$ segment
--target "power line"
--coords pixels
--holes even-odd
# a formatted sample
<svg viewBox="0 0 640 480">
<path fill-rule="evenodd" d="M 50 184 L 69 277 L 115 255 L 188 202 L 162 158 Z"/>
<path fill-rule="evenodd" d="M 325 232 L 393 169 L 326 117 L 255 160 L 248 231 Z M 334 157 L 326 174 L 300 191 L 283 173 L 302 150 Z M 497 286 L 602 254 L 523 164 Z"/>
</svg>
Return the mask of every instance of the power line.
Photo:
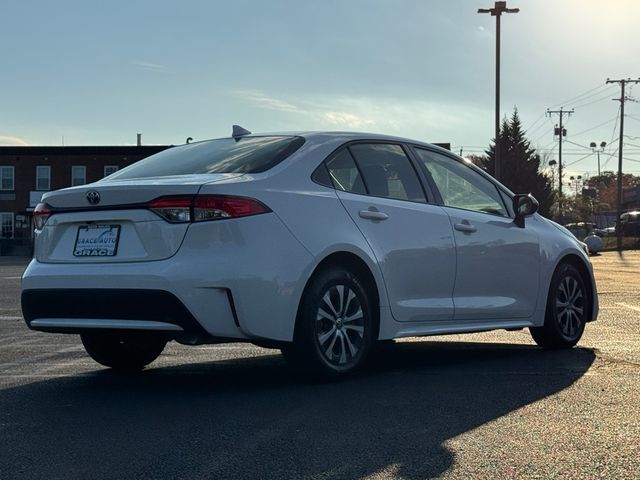
<svg viewBox="0 0 640 480">
<path fill-rule="evenodd" d="M 546 114 L 546 112 L 543 112 L 534 122 L 530 124 L 527 128 L 523 129 L 526 133 L 527 132 L 533 128 L 539 121 L 545 118 Z"/>
<path fill-rule="evenodd" d="M 533 135 L 547 124 L 543 122 L 537 127 L 530 132 L 527 132 L 527 134 L 531 139 L 533 136 Z M 549 132 L 548 131 L 544 131 L 546 132 L 542 134 L 542 136 L 537 137 L 536 141 L 543 136 L 547 136 L 545 135 Z M 551 120 L 550 118 L 548 119 L 550 124 L 553 125 Z M 545 114 L 546 116 L 546 111 Z"/>
<path fill-rule="evenodd" d="M 612 92 L 604 96 L 595 100 L 589 101 L 589 102 L 578 105 L 577 105 L 573 108 L 582 108 L 593 104 L 598 103 L 605 100 L 609 100 L 612 93 Z"/>
<path fill-rule="evenodd" d="M 571 137 L 576 137 L 601 127 L 613 121 L 617 121 L 618 117 L 616 114 L 616 116 L 602 123 L 595 126 L 579 132 L 571 135 L 573 136 Z"/>
<path fill-rule="evenodd" d="M 580 94 L 569 99 L 550 106 L 549 108 L 554 108 L 562 105 L 566 105 L 579 99 L 584 100 L 584 96 L 596 91 L 597 90 L 602 90 L 607 87 L 606 83 L 605 85 L 600 85 Z M 595 94 L 599 94 L 603 92 L 599 92 Z"/>
<path fill-rule="evenodd" d="M 565 139 L 565 142 L 572 144 L 585 149 L 591 150 L 591 147 L 588 147 Z"/>
<path fill-rule="evenodd" d="M 615 120 L 614 126 L 611 138 L 609 142 L 608 143 L 609 146 L 613 141 L 614 140 L 617 127 L 619 118 L 620 118 L 621 108 L 622 107 L 619 107 Z"/>
<path fill-rule="evenodd" d="M 565 165 L 565 167 L 569 167 L 578 163 L 585 159 L 595 154 L 592 152 L 572 162 Z"/>
</svg>

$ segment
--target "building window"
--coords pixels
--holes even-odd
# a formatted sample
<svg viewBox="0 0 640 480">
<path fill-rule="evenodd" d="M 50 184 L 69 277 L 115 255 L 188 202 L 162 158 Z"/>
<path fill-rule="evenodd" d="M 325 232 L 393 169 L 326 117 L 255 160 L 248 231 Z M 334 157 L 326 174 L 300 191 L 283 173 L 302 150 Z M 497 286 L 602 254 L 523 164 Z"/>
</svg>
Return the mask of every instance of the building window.
<svg viewBox="0 0 640 480">
<path fill-rule="evenodd" d="M 0 238 L 13 238 L 14 234 L 14 214 L 11 212 L 0 212 Z"/>
<path fill-rule="evenodd" d="M 41 191 L 46 191 L 50 190 L 50 182 L 51 166 L 36 166 L 36 190 Z"/>
<path fill-rule="evenodd" d="M 0 190 L 7 191 L 14 191 L 15 187 L 14 186 L 14 166 L 0 166 Z"/>
<path fill-rule="evenodd" d="M 119 167 L 116 165 L 107 165 L 105 166 L 104 167 L 104 177 L 106 177 L 118 171 Z"/>
<path fill-rule="evenodd" d="M 72 172 L 71 185 L 74 186 L 86 184 L 86 166 L 72 166 Z"/>
</svg>

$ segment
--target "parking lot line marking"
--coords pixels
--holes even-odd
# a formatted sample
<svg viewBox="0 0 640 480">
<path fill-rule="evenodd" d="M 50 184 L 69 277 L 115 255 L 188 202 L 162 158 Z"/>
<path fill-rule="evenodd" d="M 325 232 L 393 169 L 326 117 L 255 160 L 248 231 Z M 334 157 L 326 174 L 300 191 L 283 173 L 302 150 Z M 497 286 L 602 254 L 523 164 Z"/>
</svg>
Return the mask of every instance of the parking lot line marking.
<svg viewBox="0 0 640 480">
<path fill-rule="evenodd" d="M 627 303 L 620 302 L 616 302 L 616 305 L 618 305 L 640 312 L 640 307 L 635 306 L 627 304 Z"/>
<path fill-rule="evenodd" d="M 8 276 L 6 277 L 1 277 L 2 279 L 7 280 L 12 280 L 21 279 L 21 276 Z"/>
<path fill-rule="evenodd" d="M 0 321 L 7 320 L 21 320 L 24 318 L 21 316 L 0 316 Z"/>
</svg>

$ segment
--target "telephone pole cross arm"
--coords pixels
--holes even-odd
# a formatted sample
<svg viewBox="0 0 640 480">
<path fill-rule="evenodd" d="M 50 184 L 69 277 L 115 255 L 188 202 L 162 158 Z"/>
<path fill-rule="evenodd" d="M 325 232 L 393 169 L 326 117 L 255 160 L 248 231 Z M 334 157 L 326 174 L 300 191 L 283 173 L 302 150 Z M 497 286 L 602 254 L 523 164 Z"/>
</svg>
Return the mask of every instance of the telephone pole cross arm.
<svg viewBox="0 0 640 480">
<path fill-rule="evenodd" d="M 520 8 L 506 8 L 507 1 L 495 1 L 494 8 L 484 9 L 478 9 L 478 13 L 488 13 L 496 17 L 496 52 L 495 97 L 495 139 L 494 160 L 495 164 L 494 169 L 494 176 L 499 181 L 501 176 L 500 140 L 500 20 L 502 13 L 518 13 Z"/>
<path fill-rule="evenodd" d="M 623 152 L 624 122 L 624 109 L 626 97 L 625 89 L 627 83 L 640 83 L 640 78 L 634 80 L 629 78 L 616 80 L 607 79 L 606 84 L 619 83 L 621 87 L 621 95 L 619 99 L 613 99 L 620 102 L 620 127 L 619 138 L 618 157 L 617 194 L 617 226 L 616 230 L 617 242 L 617 247 L 620 252 L 622 246 L 622 240 L 621 236 L 622 232 L 621 227 L 622 203 L 623 198 L 622 191 L 622 178 L 623 174 L 622 170 Z"/>
</svg>

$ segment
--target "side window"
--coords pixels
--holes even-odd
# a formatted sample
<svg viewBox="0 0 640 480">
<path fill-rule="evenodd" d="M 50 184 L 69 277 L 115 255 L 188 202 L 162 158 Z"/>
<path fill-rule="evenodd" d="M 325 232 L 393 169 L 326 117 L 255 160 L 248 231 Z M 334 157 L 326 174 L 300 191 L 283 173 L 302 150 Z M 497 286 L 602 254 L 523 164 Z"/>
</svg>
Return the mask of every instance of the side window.
<svg viewBox="0 0 640 480">
<path fill-rule="evenodd" d="M 392 144 L 379 144 L 354 144 L 349 147 L 364 178 L 364 182 L 370 195 L 387 198 L 426 203 L 425 195 L 417 175 L 410 161 L 400 146 Z"/>
<path fill-rule="evenodd" d="M 344 191 L 360 194 L 366 194 L 366 190 L 358 169 L 351 155 L 347 149 L 343 149 L 330 160 L 326 163 L 332 183 L 335 188 Z"/>
<path fill-rule="evenodd" d="M 509 216 L 502 199 L 495 185 L 467 166 L 460 162 L 437 153 L 416 147 L 417 153 L 437 187 L 446 206 L 503 216 Z"/>
</svg>

